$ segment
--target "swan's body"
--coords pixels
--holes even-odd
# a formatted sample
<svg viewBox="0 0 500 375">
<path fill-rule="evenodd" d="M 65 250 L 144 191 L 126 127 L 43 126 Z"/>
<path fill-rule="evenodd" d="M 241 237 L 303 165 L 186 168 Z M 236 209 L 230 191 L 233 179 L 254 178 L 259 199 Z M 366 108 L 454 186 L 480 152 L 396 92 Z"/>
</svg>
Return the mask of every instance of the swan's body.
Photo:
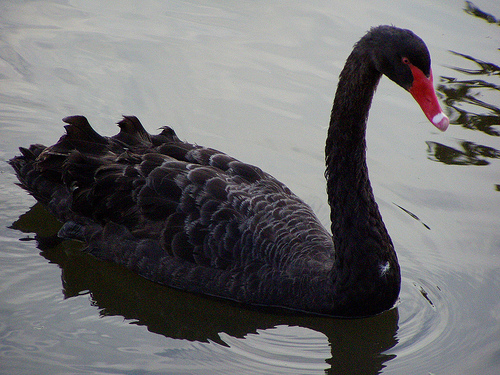
<svg viewBox="0 0 500 375">
<path fill-rule="evenodd" d="M 119 263 L 155 282 L 190 291 L 229 299 L 248 304 L 270 306 L 338 316 L 363 316 L 376 314 L 392 307 L 397 299 L 400 287 L 400 272 L 396 254 L 375 202 L 368 177 L 365 152 L 365 126 L 371 99 L 381 74 L 385 74 L 412 93 L 435 125 L 443 130 L 447 126 L 432 88 L 430 58 L 424 43 L 410 31 L 383 26 L 373 29 L 357 43 L 341 75 L 332 113 L 326 148 L 327 186 L 332 222 L 332 235 L 321 225 L 311 209 L 281 183 L 258 168 L 241 162 L 220 152 L 180 141 L 172 129 L 166 128 L 157 136 L 148 135 L 136 117 L 125 117 L 119 124 L 121 132 L 112 138 L 99 136 L 81 115 L 65 118 L 67 133 L 52 147 L 33 145 L 11 161 L 22 185 L 38 200 L 44 203 L 63 224 L 60 236 L 86 241 L 87 251 L 99 258 Z"/>
</svg>

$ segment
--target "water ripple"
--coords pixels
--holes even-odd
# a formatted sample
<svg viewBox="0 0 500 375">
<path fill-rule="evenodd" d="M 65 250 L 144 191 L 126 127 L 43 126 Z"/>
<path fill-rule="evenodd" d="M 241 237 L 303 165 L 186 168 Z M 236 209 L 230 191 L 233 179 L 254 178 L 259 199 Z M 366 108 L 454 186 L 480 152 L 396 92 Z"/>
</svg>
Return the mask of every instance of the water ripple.
<svg viewBox="0 0 500 375">
<path fill-rule="evenodd" d="M 167 350 L 155 354 L 163 358 L 163 366 L 167 365 L 169 373 L 190 371 L 190 373 L 249 374 L 322 374 L 330 367 L 325 359 L 330 357 L 331 350 L 326 336 L 311 329 L 295 326 L 280 325 L 273 328 L 259 330 L 255 333 L 248 334 L 241 338 L 237 338 L 223 332 L 219 333 L 222 343 L 217 343 L 210 340 L 208 343 L 194 342 L 189 343 L 185 342 L 185 346 Z"/>
<path fill-rule="evenodd" d="M 226 350 L 233 365 L 238 361 L 242 370 L 246 369 L 247 373 L 281 373 L 285 374 L 296 373 L 320 373 L 330 366 L 324 360 L 330 356 L 330 349 L 326 336 L 313 330 L 301 327 L 278 326 L 271 329 L 259 330 L 257 334 L 249 334 L 243 339 L 233 337 L 224 333 L 220 334 L 221 338 L 228 346 Z"/>
</svg>

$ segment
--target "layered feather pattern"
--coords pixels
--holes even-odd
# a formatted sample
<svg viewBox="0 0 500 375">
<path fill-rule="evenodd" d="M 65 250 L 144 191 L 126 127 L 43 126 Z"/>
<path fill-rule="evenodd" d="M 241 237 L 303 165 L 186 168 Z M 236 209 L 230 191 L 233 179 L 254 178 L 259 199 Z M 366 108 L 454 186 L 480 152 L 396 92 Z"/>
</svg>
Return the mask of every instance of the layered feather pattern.
<svg viewBox="0 0 500 375">
<path fill-rule="evenodd" d="M 321 225 L 310 208 L 298 198 L 284 185 L 257 167 L 244 163 L 216 150 L 182 142 L 171 128 L 165 126 L 159 135 L 149 135 L 136 117 L 125 116 L 119 124 L 121 131 L 111 138 L 99 136 L 82 115 L 65 118 L 67 132 L 53 147 L 33 146 L 11 161 L 25 188 L 46 205 L 64 223 L 59 236 L 85 241 L 88 245 L 87 251 L 100 258 L 122 264 L 153 281 L 180 288 L 255 304 L 265 304 L 306 310 L 311 298 L 307 293 L 311 280 L 325 279 L 334 262 L 333 244 L 330 235 Z M 303 303 L 292 302 L 302 294 Z"/>
</svg>

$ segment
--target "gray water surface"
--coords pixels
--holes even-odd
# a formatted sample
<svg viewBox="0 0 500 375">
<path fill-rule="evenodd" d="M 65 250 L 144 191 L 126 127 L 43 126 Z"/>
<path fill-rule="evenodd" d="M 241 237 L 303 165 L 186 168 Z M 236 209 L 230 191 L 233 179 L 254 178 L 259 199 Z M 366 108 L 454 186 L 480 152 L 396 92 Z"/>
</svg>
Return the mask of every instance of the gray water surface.
<svg viewBox="0 0 500 375">
<path fill-rule="evenodd" d="M 276 1 L 258 2 L 194 1 L 5 1 L 0 2 L 0 365 L 1 374 L 500 374 L 500 54 L 500 6 L 497 1 L 392 1 Z M 282 315 L 169 289 L 149 282 L 120 267 L 97 260 L 81 252 L 82 244 L 56 239 L 59 223 L 18 186 L 7 161 L 17 153 L 17 147 L 32 143 L 53 144 L 63 132 L 61 117 L 84 113 L 100 134 L 113 135 L 121 114 L 136 114 L 151 133 L 168 123 L 182 139 L 215 148 L 259 166 L 282 181 L 312 206 L 327 227 L 329 215 L 325 192 L 323 152 L 332 99 L 340 70 L 353 45 L 372 25 L 390 24 L 411 29 L 426 41 L 432 56 L 434 79 L 443 107 L 453 121 L 446 133 L 438 132 L 425 118 L 411 96 L 387 79 L 382 80 L 372 106 L 367 135 L 370 176 L 379 206 L 398 253 L 404 283 L 397 308 L 373 318 L 352 320 Z"/>
</svg>

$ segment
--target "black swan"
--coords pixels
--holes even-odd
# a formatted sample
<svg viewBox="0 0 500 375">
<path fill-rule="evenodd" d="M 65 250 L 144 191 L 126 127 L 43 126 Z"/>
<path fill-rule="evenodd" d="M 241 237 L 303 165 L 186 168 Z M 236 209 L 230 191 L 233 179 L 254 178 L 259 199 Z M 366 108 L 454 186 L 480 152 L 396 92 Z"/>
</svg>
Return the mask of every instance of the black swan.
<svg viewBox="0 0 500 375">
<path fill-rule="evenodd" d="M 374 198 L 368 176 L 365 147 L 366 122 L 373 95 L 382 73 L 413 95 L 430 121 L 443 132 L 450 122 L 439 106 L 433 86 L 430 55 L 424 42 L 411 31 L 389 26 L 380 26 L 371 29 L 354 47 L 340 76 L 332 110 L 326 145 L 326 171 L 328 202 L 331 208 L 331 233 L 322 226 L 310 208 L 281 183 L 257 167 L 243 163 L 221 152 L 181 141 L 170 127 L 164 127 L 159 135 L 149 135 L 136 117 L 126 116 L 119 122 L 120 132 L 112 137 L 103 137 L 93 130 L 84 116 L 72 116 L 64 119 L 66 132 L 55 145 L 48 147 L 36 144 L 20 150 L 22 154 L 10 160 L 22 186 L 64 223 L 59 233 L 60 237 L 86 241 L 86 251 L 101 259 L 118 263 L 155 282 L 189 291 L 232 300 L 245 304 L 271 307 L 332 316 L 355 317 L 374 315 L 393 307 L 399 295 L 401 279 L 397 257 Z"/>
</svg>

